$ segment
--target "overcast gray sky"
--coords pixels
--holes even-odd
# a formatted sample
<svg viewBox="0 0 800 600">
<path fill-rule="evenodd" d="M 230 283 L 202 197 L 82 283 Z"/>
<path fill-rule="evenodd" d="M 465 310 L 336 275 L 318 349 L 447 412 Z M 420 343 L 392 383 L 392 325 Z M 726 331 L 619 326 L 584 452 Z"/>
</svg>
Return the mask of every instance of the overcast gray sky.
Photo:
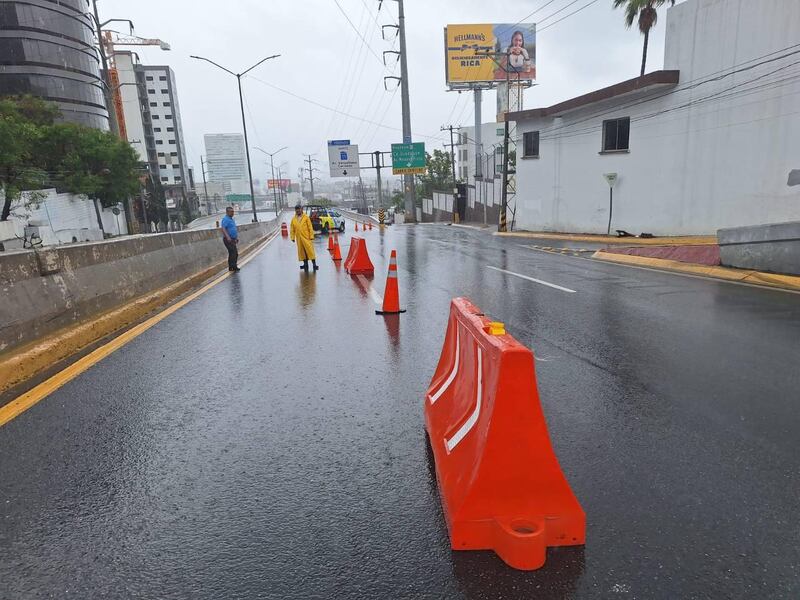
<svg viewBox="0 0 800 600">
<path fill-rule="evenodd" d="M 385 69 L 349 24 L 334 0 L 137 0 L 101 0 L 101 19 L 128 18 L 134 21 L 138 36 L 160 38 L 172 45 L 172 51 L 135 47 L 144 64 L 167 64 L 174 68 L 189 160 L 198 173 L 204 133 L 241 132 L 241 121 L 235 79 L 209 64 L 188 58 L 193 54 L 207 57 L 238 73 L 269 54 L 282 56 L 257 68 L 244 82 L 250 144 L 272 151 L 282 146 L 290 146 L 279 158 L 289 163 L 291 176 L 295 179 L 304 153 L 317 153 L 323 175 L 327 174 L 326 139 L 347 138 L 360 145 L 360 151 L 389 150 L 391 143 L 402 142 L 400 96 L 383 90 L 383 75 L 399 74 L 399 66 Z M 445 136 L 438 130 L 443 124 L 472 124 L 473 112 L 471 96 L 446 91 L 444 79 L 443 27 L 449 23 L 515 23 L 537 10 L 527 21 L 536 22 L 538 30 L 552 24 L 537 35 L 537 86 L 526 92 L 525 109 L 546 105 L 639 75 L 642 37 L 636 28 L 625 29 L 622 10 L 613 10 L 611 0 L 529 0 L 405 0 L 413 134 L 416 141 L 425 141 L 428 151 L 441 146 Z M 386 0 L 378 14 L 378 0 L 337 0 L 377 56 L 393 47 L 392 30 L 387 30 L 388 41 L 382 40 L 379 24 L 397 24 L 397 2 Z M 662 68 L 666 8 L 662 8 L 650 41 L 648 71 Z M 494 120 L 495 92 L 486 93 L 483 108 L 484 122 Z M 254 176 L 263 180 L 268 177 L 263 155 L 253 154 Z M 318 105 L 353 115 L 348 118 Z"/>
</svg>

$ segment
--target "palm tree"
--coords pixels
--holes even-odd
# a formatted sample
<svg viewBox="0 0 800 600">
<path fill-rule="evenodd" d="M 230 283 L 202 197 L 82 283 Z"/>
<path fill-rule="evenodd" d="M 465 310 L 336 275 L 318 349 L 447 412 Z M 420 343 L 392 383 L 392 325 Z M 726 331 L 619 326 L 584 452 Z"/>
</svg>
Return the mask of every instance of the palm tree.
<svg viewBox="0 0 800 600">
<path fill-rule="evenodd" d="M 668 0 L 614 0 L 614 8 L 625 7 L 625 21 L 628 28 L 632 27 L 635 20 L 638 20 L 638 27 L 640 31 L 644 36 L 644 43 L 641 70 L 640 76 L 643 76 L 645 72 L 649 35 L 650 30 L 654 27 L 657 21 L 657 7 L 662 5 Z"/>
</svg>

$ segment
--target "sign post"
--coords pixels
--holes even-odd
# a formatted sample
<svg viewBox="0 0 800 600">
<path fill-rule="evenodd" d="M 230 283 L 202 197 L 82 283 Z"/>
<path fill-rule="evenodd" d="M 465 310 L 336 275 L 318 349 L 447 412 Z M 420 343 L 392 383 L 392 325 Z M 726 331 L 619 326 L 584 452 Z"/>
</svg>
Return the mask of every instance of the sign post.
<svg viewBox="0 0 800 600">
<path fill-rule="evenodd" d="M 392 173 L 395 175 L 408 175 L 425 174 L 427 170 L 425 147 L 424 143 L 419 142 L 417 143 L 412 143 L 392 144 Z"/>
<path fill-rule="evenodd" d="M 332 140 L 328 142 L 328 148 L 330 172 L 330 177 L 334 178 L 343 177 L 360 177 L 360 172 L 358 146 L 350 143 L 350 140 Z"/>
<path fill-rule="evenodd" d="M 615 171 L 614 173 L 605 173 L 603 176 L 609 186 L 609 219 L 608 223 L 607 234 L 610 235 L 612 218 L 613 210 L 613 189 L 618 179 L 618 175 Z"/>
</svg>

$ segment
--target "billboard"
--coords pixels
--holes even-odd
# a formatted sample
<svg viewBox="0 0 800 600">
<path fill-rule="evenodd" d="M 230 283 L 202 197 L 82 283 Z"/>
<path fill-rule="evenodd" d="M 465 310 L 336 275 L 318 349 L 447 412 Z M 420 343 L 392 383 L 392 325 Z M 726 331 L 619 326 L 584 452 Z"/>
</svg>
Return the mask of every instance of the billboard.
<svg viewBox="0 0 800 600">
<path fill-rule="evenodd" d="M 276 189 L 280 189 L 284 191 L 290 188 L 291 184 L 291 180 L 287 179 L 268 179 L 268 190 Z"/>
<path fill-rule="evenodd" d="M 496 24 L 448 25 L 445 29 L 445 59 L 447 84 L 452 87 L 466 86 L 471 83 L 501 82 L 508 78 L 513 81 L 532 81 L 536 79 L 536 37 L 535 24 L 521 24 Z"/>
</svg>

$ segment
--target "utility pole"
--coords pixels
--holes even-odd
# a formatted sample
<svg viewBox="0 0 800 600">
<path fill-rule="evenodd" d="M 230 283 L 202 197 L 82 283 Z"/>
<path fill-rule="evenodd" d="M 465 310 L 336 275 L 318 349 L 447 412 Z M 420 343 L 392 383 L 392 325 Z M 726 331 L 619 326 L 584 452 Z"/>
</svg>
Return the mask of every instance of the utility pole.
<svg viewBox="0 0 800 600">
<path fill-rule="evenodd" d="M 482 113 L 482 89 L 476 88 L 474 92 L 475 111 L 474 109 L 475 145 L 476 166 L 475 177 L 477 179 L 482 178 L 483 174 L 481 161 L 477 159 L 482 153 L 482 133 L 481 129 Z"/>
<path fill-rule="evenodd" d="M 460 215 L 458 207 L 458 191 L 456 183 L 455 154 L 455 145 L 453 137 L 454 126 L 452 124 L 447 126 L 443 126 L 439 129 L 442 131 L 449 131 L 450 135 L 450 144 L 449 144 L 451 160 L 452 180 L 453 212 L 454 223 L 458 221 L 455 215 Z M 448 143 L 443 145 L 447 147 Z"/>
<path fill-rule="evenodd" d="M 206 172 L 205 167 L 206 163 L 204 158 L 201 154 L 201 167 L 204 187 L 204 191 L 205 199 L 207 210 L 211 214 L 209 207 L 209 200 L 207 188 Z M 214 213 L 216 213 L 216 204 L 214 208 Z"/>
<path fill-rule="evenodd" d="M 404 0 L 397 0 L 398 5 L 401 75 L 402 127 L 403 143 L 412 143 L 412 138 L 410 108 L 408 67 L 405 23 Z M 405 217 L 406 222 L 416 223 L 416 202 L 413 175 L 404 175 Z"/>
<path fill-rule="evenodd" d="M 312 166 L 313 159 L 311 154 L 307 154 L 305 160 L 308 164 L 308 179 L 310 183 L 311 193 L 311 203 L 313 204 L 315 197 L 314 187 L 313 164 Z"/>
</svg>

